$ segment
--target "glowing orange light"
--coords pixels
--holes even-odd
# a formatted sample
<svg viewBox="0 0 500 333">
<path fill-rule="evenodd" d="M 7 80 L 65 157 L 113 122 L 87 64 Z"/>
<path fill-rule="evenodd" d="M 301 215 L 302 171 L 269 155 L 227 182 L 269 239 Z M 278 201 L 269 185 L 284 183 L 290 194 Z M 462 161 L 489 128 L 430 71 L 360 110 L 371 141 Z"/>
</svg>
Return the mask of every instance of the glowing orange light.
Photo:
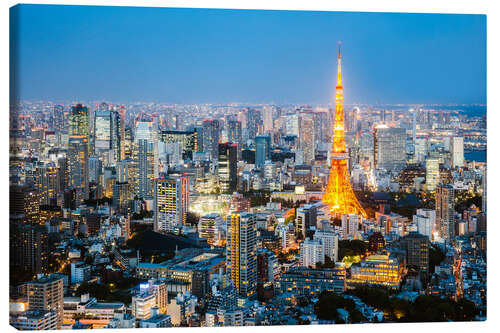
<svg viewBox="0 0 500 333">
<path fill-rule="evenodd" d="M 366 219 L 367 215 L 357 199 L 350 184 L 348 170 L 348 165 L 347 161 L 348 157 L 346 151 L 343 112 L 343 89 L 341 77 L 341 64 L 340 43 L 339 43 L 338 66 L 337 81 L 335 102 L 336 100 L 336 106 L 334 120 L 333 136 L 330 171 L 328 183 L 326 190 L 321 200 L 330 207 L 330 212 L 336 214 L 361 214 Z"/>
</svg>

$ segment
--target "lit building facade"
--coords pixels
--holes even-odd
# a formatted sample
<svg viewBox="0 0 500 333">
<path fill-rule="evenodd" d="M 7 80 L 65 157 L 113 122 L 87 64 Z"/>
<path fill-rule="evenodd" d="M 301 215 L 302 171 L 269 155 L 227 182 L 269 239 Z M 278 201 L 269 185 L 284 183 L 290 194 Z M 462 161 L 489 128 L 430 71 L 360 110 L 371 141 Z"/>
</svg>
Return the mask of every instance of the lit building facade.
<svg viewBox="0 0 500 333">
<path fill-rule="evenodd" d="M 221 193 L 232 193 L 236 191 L 237 187 L 237 144 L 233 143 L 219 143 L 218 148 L 218 172 L 220 189 Z"/>
<path fill-rule="evenodd" d="M 454 224 L 455 220 L 454 216 L 455 212 L 454 207 L 454 190 L 453 186 L 449 185 L 439 185 L 436 190 L 435 199 L 436 214 L 436 218 L 437 230 L 440 238 L 445 239 L 450 239 L 454 237 Z"/>
<path fill-rule="evenodd" d="M 257 238 L 256 215 L 250 213 L 240 212 L 234 212 L 229 216 L 226 248 L 227 248 L 226 264 L 228 273 L 231 279 L 233 286 L 238 292 L 241 297 L 254 297 L 257 287 Z"/>
<path fill-rule="evenodd" d="M 362 260 L 360 263 L 356 263 L 351 266 L 351 277 L 348 281 L 348 285 L 378 285 L 396 289 L 399 287 L 401 280 L 404 268 L 397 258 L 388 255 L 374 254 L 376 255 L 371 255 Z"/>
<path fill-rule="evenodd" d="M 187 176 L 178 176 L 176 177 L 162 177 L 155 180 L 154 205 L 154 227 L 155 231 L 168 232 L 173 230 L 174 226 L 179 226 L 185 224 L 187 212 L 189 205 L 189 182 Z"/>
</svg>

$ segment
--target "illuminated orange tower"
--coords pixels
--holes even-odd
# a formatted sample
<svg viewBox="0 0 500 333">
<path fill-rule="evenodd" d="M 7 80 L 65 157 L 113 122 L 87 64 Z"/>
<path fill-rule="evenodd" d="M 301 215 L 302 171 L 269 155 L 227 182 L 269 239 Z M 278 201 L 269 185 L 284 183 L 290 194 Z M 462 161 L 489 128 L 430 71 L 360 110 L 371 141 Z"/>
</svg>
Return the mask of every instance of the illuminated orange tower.
<svg viewBox="0 0 500 333">
<path fill-rule="evenodd" d="M 338 69 L 336 91 L 336 96 L 335 100 L 336 104 L 334 120 L 333 137 L 331 156 L 331 162 L 329 178 L 326 190 L 321 200 L 330 207 L 330 212 L 336 214 L 360 214 L 366 218 L 366 213 L 360 204 L 355 195 L 350 184 L 348 169 L 348 155 L 346 151 L 343 112 L 343 89 L 341 77 L 341 63 L 340 42 L 339 42 L 338 65 Z"/>
</svg>

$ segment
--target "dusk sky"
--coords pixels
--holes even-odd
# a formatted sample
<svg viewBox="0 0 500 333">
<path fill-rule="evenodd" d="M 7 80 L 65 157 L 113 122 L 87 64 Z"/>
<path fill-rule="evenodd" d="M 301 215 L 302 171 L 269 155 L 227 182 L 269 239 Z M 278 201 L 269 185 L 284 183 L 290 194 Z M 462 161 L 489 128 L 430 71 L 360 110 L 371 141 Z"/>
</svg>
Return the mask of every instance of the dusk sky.
<svg viewBox="0 0 500 333">
<path fill-rule="evenodd" d="M 22 5 L 11 8 L 11 54 L 15 66 L 17 94 L 22 99 L 72 100 L 147 101 L 174 103 L 227 103 L 231 102 L 266 103 L 328 103 L 333 101 L 335 84 L 338 41 L 342 42 L 345 103 L 486 103 L 486 15 L 351 13 L 323 12 L 222 10 L 121 7 L 33 5 Z"/>
</svg>

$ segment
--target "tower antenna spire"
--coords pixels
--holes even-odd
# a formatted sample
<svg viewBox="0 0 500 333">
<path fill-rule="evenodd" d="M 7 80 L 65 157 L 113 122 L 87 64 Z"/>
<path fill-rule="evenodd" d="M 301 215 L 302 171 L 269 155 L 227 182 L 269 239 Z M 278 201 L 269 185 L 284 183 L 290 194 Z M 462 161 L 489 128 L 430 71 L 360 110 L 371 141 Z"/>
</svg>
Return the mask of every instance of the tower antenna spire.
<svg viewBox="0 0 500 333">
<path fill-rule="evenodd" d="M 338 58 L 340 61 L 341 57 L 341 43 L 339 40 L 338 45 Z"/>
</svg>

